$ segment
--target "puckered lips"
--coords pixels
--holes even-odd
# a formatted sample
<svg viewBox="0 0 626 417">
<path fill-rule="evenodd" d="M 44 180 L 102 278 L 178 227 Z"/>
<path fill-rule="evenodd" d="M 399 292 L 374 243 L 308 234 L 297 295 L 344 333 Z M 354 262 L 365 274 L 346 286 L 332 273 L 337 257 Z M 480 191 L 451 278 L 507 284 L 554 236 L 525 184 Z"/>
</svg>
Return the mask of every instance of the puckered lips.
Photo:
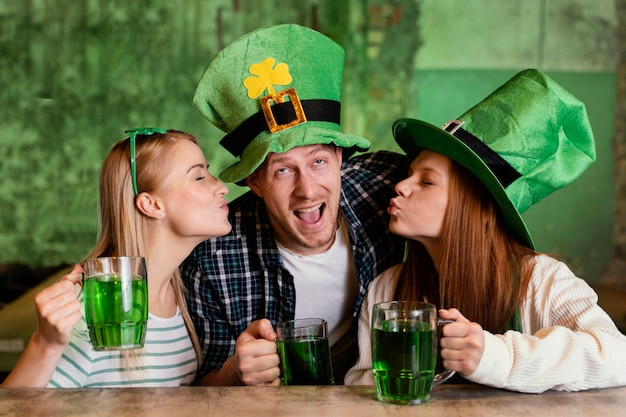
<svg viewBox="0 0 626 417">
<path fill-rule="evenodd" d="M 388 214 L 392 215 L 392 216 L 396 214 L 399 209 L 399 208 L 395 200 L 397 200 L 394 198 L 390 200 L 387 210 Z"/>
<path fill-rule="evenodd" d="M 321 219 L 326 206 L 325 202 L 315 206 L 304 208 L 298 209 L 294 211 L 294 215 L 304 224 L 309 225 L 313 225 L 317 223 Z"/>
</svg>

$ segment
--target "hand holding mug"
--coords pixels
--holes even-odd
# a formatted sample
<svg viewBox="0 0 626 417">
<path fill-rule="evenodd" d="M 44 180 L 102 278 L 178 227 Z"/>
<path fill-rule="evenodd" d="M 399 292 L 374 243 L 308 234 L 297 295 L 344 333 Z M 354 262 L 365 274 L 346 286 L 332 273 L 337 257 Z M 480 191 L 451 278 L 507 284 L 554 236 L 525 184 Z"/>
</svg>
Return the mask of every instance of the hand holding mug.
<svg viewBox="0 0 626 417">
<path fill-rule="evenodd" d="M 80 310 L 81 304 L 77 299 L 74 289 L 74 285 L 80 282 L 82 278 L 82 270 L 80 265 L 76 265 L 71 272 L 52 285 L 37 293 L 34 300 L 38 319 L 37 328 L 35 333 L 42 341 L 51 346 L 55 345 L 63 349 L 70 341 L 72 330 L 76 324 L 80 321 L 81 315 Z"/>
<path fill-rule="evenodd" d="M 246 385 L 280 385 L 279 374 L 280 374 L 276 343 L 276 334 L 269 320 L 265 319 L 261 319 L 253 322 L 247 328 L 238 338 L 236 343 L 234 359 L 235 363 L 234 367 L 238 378 Z"/>
<path fill-rule="evenodd" d="M 465 376 L 469 375 L 475 371 L 483 355 L 485 346 L 485 339 L 482 327 L 478 323 L 470 322 L 457 309 L 453 308 L 448 310 L 444 309 L 439 310 L 440 317 L 447 319 L 454 320 L 454 323 L 445 326 L 442 330 L 443 336 L 440 341 L 441 351 L 441 356 L 443 360 L 443 366 L 448 369 L 456 371 Z"/>
</svg>

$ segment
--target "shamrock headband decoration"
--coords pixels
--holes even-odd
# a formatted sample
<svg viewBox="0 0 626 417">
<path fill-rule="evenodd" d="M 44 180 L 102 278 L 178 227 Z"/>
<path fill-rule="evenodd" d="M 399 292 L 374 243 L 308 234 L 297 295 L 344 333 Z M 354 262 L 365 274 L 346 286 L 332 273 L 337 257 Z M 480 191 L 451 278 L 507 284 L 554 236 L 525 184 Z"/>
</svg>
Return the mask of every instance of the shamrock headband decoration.
<svg viewBox="0 0 626 417">
<path fill-rule="evenodd" d="M 125 133 L 129 133 L 130 149 L 130 166 L 132 183 L 135 197 L 139 195 L 138 190 L 136 176 L 136 135 L 149 136 L 155 134 L 165 134 L 168 130 L 159 128 L 144 127 L 130 130 L 126 130 Z"/>
</svg>

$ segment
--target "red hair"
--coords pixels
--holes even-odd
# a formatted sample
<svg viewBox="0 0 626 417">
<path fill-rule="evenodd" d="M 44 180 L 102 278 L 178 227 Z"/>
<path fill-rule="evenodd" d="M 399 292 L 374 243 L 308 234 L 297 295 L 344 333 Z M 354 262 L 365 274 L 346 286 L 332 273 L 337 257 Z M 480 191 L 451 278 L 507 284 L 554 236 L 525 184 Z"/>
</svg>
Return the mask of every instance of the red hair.
<svg viewBox="0 0 626 417">
<path fill-rule="evenodd" d="M 517 308 L 524 299 L 532 272 L 532 259 L 536 252 L 518 242 L 507 229 L 499 209 L 490 193 L 467 169 L 452 160 L 450 173 L 449 196 L 440 242 L 441 259 L 438 272 L 424 246 L 417 241 L 409 240 L 407 256 L 395 294 L 396 299 L 429 301 L 439 308 L 457 308 L 469 320 L 479 323 L 484 329 L 494 333 L 502 332 Z"/>
</svg>

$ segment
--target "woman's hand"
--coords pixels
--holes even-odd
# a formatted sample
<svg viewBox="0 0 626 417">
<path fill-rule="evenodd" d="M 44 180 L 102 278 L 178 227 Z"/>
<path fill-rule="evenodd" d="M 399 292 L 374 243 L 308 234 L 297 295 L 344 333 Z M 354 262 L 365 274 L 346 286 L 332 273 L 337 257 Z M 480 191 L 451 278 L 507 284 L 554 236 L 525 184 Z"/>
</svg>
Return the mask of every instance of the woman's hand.
<svg viewBox="0 0 626 417">
<path fill-rule="evenodd" d="M 485 340 L 482 327 L 478 323 L 470 322 L 456 308 L 439 310 L 439 317 L 453 320 L 456 322 L 445 325 L 442 330 L 443 336 L 440 341 L 441 353 L 444 368 L 458 372 L 465 377 L 473 373 L 477 367 L 482 357 L 485 346 Z"/>
<path fill-rule="evenodd" d="M 71 272 L 63 277 L 54 284 L 37 293 L 34 300 L 38 317 L 38 321 L 34 336 L 44 345 L 52 348 L 61 346 L 64 347 L 69 343 L 73 327 L 80 321 L 81 315 L 80 310 L 81 304 L 77 299 L 74 289 L 74 285 L 80 282 L 82 275 L 82 269 L 80 265 L 76 265 Z"/>
<path fill-rule="evenodd" d="M 80 265 L 76 265 L 70 273 L 57 282 L 36 294 L 35 299 L 38 321 L 34 334 L 11 372 L 0 386 L 4 388 L 42 388 L 46 387 L 66 346 L 70 340 L 73 327 L 81 320 L 81 304 L 77 299 L 73 286 L 82 279 L 82 269 Z"/>
</svg>

